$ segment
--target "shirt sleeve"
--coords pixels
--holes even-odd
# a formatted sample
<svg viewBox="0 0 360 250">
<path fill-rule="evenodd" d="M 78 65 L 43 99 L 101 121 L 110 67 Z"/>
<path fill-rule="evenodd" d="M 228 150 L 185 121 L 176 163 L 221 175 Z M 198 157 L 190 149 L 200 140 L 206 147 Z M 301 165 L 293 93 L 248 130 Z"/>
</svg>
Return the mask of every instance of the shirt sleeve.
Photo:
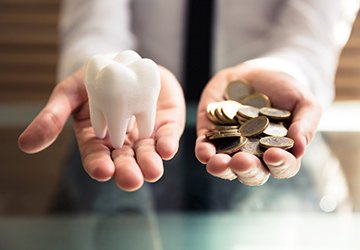
<svg viewBox="0 0 360 250">
<path fill-rule="evenodd" d="M 134 35 L 131 33 L 130 20 L 130 8 L 129 4 L 130 0 L 63 0 L 60 15 L 59 27 L 60 51 L 57 76 L 59 81 L 65 78 L 79 68 L 86 62 L 88 58 L 95 54 L 102 53 L 110 53 L 127 49 L 132 49 L 135 45 Z"/>
<path fill-rule="evenodd" d="M 288 74 L 296 79 L 301 88 L 307 88 L 311 90 L 319 100 L 324 107 L 328 106 L 332 101 L 334 97 L 334 79 L 340 53 L 347 41 L 351 32 L 352 24 L 356 16 L 359 6 L 359 0 L 343 0 L 339 1 L 335 0 L 291 0 L 279 11 L 280 15 L 269 35 L 269 42 L 271 45 L 271 50 L 259 58 L 244 62 L 251 67 L 260 67 L 272 70 L 280 71 Z"/>
</svg>

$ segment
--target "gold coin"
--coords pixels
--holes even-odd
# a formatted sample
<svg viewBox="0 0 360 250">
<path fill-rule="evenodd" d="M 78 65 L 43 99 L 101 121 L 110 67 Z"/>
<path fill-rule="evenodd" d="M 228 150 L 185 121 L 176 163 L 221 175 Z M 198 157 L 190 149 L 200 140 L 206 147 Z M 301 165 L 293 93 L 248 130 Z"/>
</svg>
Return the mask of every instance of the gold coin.
<svg viewBox="0 0 360 250">
<path fill-rule="evenodd" d="M 266 147 L 264 148 L 276 147 L 284 149 L 289 149 L 293 147 L 294 143 L 294 142 L 291 138 L 285 137 L 281 137 L 267 136 L 262 138 L 261 138 L 259 142 L 261 146 Z"/>
<path fill-rule="evenodd" d="M 271 119 L 285 119 L 291 116 L 291 112 L 288 112 L 290 111 L 274 108 L 264 107 L 259 110 L 259 113 L 266 116 Z"/>
<path fill-rule="evenodd" d="M 221 108 L 222 112 L 226 118 L 227 118 L 232 121 L 233 121 L 241 104 L 235 101 L 229 100 L 228 101 L 222 102 Z"/>
<path fill-rule="evenodd" d="M 241 105 L 238 110 L 237 114 L 241 117 L 245 118 L 246 119 L 258 117 L 259 113 L 259 109 L 255 107 L 247 105 Z"/>
<path fill-rule="evenodd" d="M 235 80 L 237 81 L 233 81 L 228 84 L 225 90 L 225 94 L 224 95 L 225 99 L 229 100 L 233 100 L 239 102 L 245 97 L 253 93 L 254 91 L 254 89 L 248 84 L 240 80 Z"/>
<path fill-rule="evenodd" d="M 269 97 L 261 93 L 254 93 L 242 99 L 241 104 L 247 105 L 259 108 L 266 107 L 271 107 L 271 103 Z"/>
<path fill-rule="evenodd" d="M 221 108 L 221 106 L 219 106 L 215 111 L 215 115 L 219 122 L 218 122 L 219 124 L 232 125 L 237 124 L 237 121 L 235 119 L 233 120 L 226 117 L 223 112 Z"/>
<path fill-rule="evenodd" d="M 219 105 L 215 110 L 215 116 L 217 119 L 219 124 L 223 124 L 225 123 L 226 125 L 227 120 L 226 118 L 223 114 L 221 110 L 221 108 Z"/>
<path fill-rule="evenodd" d="M 231 137 L 236 137 L 241 136 L 238 126 L 218 126 L 216 127 L 221 127 L 225 129 L 218 129 L 216 128 L 209 131 L 205 134 L 205 135 L 208 140 L 212 140 L 220 138 Z"/>
<path fill-rule="evenodd" d="M 220 134 L 220 131 L 212 130 L 210 131 L 208 131 L 205 135 L 206 138 L 208 139 L 214 135 L 219 134 Z"/>
<path fill-rule="evenodd" d="M 222 109 L 224 105 L 225 107 L 227 104 L 228 106 L 227 101 L 221 101 L 213 104 L 210 108 L 211 116 L 214 114 L 213 121 L 214 123 L 224 125 L 236 125 L 237 123 L 238 122 L 234 119 L 230 119 L 227 117 L 225 115 Z"/>
<path fill-rule="evenodd" d="M 217 123 L 218 123 L 218 120 L 215 114 L 215 111 L 218 105 L 216 102 L 212 102 L 214 103 L 209 103 L 207 106 L 207 116 L 212 122 Z"/>
<path fill-rule="evenodd" d="M 207 109 L 207 116 L 215 125 L 205 134 L 206 138 L 216 147 L 216 153 L 223 153 L 231 155 L 239 151 L 246 152 L 261 158 L 265 150 L 270 147 L 278 147 L 286 150 L 294 146 L 294 141 L 286 136 L 288 132 L 287 127 L 281 120 L 287 121 L 291 115 L 290 111 L 280 109 L 271 107 L 270 99 L 264 93 L 256 93 L 251 85 L 239 80 L 228 83 L 224 93 L 225 101 L 219 101 L 208 104 Z"/>
<path fill-rule="evenodd" d="M 249 137 L 258 135 L 262 133 L 267 127 L 269 125 L 269 121 L 267 117 L 263 116 L 259 116 L 255 118 L 253 118 L 245 122 L 240 128 L 240 133 L 244 136 Z"/>
<path fill-rule="evenodd" d="M 262 156 L 264 152 L 260 146 L 258 138 L 248 138 L 247 142 L 241 147 L 241 151 L 244 152 L 246 152 L 257 156 L 260 157 Z"/>
<path fill-rule="evenodd" d="M 240 133 L 239 129 L 222 129 L 224 130 L 219 130 L 219 132 L 223 134 L 228 133 Z"/>
<path fill-rule="evenodd" d="M 239 151 L 244 144 L 246 143 L 247 139 L 246 137 L 241 136 L 239 137 L 234 137 L 219 139 L 216 143 L 215 148 L 216 146 L 216 152 L 219 153 L 231 154 Z"/>
<path fill-rule="evenodd" d="M 238 114 L 237 114 L 236 118 L 237 120 L 240 125 L 244 124 L 247 120 L 250 120 L 247 118 L 245 118 L 241 116 Z"/>
<path fill-rule="evenodd" d="M 278 123 L 270 122 L 268 127 L 263 131 L 263 133 L 269 136 L 283 137 L 287 135 L 288 130 L 286 129 L 282 123 Z"/>
<path fill-rule="evenodd" d="M 236 137 L 240 137 L 241 135 L 239 131 L 235 132 L 229 133 L 215 133 L 207 138 L 209 139 L 207 140 L 213 140 L 223 138 Z"/>
<path fill-rule="evenodd" d="M 237 125 L 217 125 L 213 128 L 219 130 L 223 130 L 236 129 L 239 129 L 239 126 Z"/>
</svg>

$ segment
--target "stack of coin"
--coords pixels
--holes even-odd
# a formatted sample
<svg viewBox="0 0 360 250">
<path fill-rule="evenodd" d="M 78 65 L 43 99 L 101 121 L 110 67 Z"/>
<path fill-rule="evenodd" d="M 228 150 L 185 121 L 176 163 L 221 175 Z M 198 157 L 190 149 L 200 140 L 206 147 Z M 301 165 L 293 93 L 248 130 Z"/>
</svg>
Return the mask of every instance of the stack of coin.
<svg viewBox="0 0 360 250">
<path fill-rule="evenodd" d="M 287 123 L 291 116 L 291 112 L 284 110 L 271 107 L 270 99 L 264 94 L 255 92 L 253 88 L 248 84 L 242 81 L 233 81 L 228 84 L 224 96 L 225 100 L 208 104 L 207 109 L 208 118 L 215 124 L 215 127 L 206 133 L 206 138 L 216 146 L 217 153 L 225 153 L 231 155 L 239 151 L 251 153 L 261 158 L 266 149 L 272 147 L 277 147 L 287 150 L 294 146 L 294 141 L 290 138 L 286 137 L 287 133 Z"/>
</svg>

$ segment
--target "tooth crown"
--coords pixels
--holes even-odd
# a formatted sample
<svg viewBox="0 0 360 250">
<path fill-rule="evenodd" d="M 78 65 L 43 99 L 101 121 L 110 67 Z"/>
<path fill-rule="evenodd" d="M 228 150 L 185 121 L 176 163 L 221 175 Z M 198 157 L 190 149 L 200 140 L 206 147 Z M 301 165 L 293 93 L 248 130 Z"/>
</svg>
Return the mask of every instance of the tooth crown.
<svg viewBox="0 0 360 250">
<path fill-rule="evenodd" d="M 136 116 L 140 139 L 150 137 L 154 128 L 157 101 L 160 90 L 160 74 L 156 63 L 149 59 L 142 59 L 136 52 L 128 50 L 119 53 L 114 56 L 107 54 L 93 56 L 86 65 L 85 74 L 85 83 L 89 100 L 90 114 L 91 122 L 97 137 L 104 138 L 108 129 L 111 144 L 116 148 L 121 148 L 124 142 L 127 128 L 132 125 L 132 117 Z"/>
</svg>

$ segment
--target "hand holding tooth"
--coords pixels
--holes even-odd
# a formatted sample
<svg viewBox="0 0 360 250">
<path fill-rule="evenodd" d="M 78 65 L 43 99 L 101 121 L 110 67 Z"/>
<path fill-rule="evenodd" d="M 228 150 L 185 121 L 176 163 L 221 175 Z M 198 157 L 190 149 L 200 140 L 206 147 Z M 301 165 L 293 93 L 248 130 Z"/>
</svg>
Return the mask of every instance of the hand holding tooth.
<svg viewBox="0 0 360 250">
<path fill-rule="evenodd" d="M 63 81 L 56 85 L 46 105 L 20 136 L 18 142 L 20 147 L 24 152 L 31 153 L 39 152 L 49 146 L 55 141 L 69 117 L 72 116 L 74 130 L 82 161 L 85 170 L 94 180 L 105 181 L 113 178 L 120 188 L 129 191 L 139 190 L 144 181 L 153 182 L 159 179 L 163 172 L 163 160 L 169 160 L 176 154 L 185 123 L 185 103 L 183 93 L 179 83 L 172 73 L 163 67 L 157 66 L 148 59 L 140 59 L 140 56 L 133 52 L 125 52 L 114 57 L 104 56 L 92 61 L 86 66 L 95 68 L 87 77 L 89 90 L 94 87 L 94 96 L 102 98 L 94 99 L 91 91 L 87 91 L 85 85 L 85 71 L 83 67 Z M 96 136 L 90 120 L 89 102 L 93 103 L 91 112 L 95 114 L 95 121 L 96 133 L 101 137 L 108 131 L 116 147 L 123 146 L 117 150 L 109 146 L 108 137 L 100 139 Z M 129 118 L 135 114 L 140 132 L 134 129 L 125 134 L 126 140 L 122 143 L 123 138 Z M 126 80 L 124 91 L 117 87 L 119 78 L 116 73 L 120 70 L 124 73 L 119 79 Z M 107 88 L 113 85 L 116 87 L 107 98 L 99 94 L 109 95 Z M 106 81 L 105 86 L 96 84 L 105 81 L 104 77 L 113 81 Z M 123 128 L 113 130 L 111 127 L 122 126 Z M 159 77 L 157 70 L 160 71 L 161 85 Z M 139 136 L 147 138 L 140 141 Z M 104 74 L 107 70 L 110 74 Z"/>
<path fill-rule="evenodd" d="M 132 125 L 133 115 L 136 119 L 139 132 L 139 139 L 149 138 L 153 131 L 155 122 L 156 106 L 160 90 L 160 74 L 157 66 L 151 59 L 143 59 L 135 51 L 122 51 L 115 56 L 107 55 L 97 55 L 91 58 L 86 67 L 86 75 L 85 82 L 89 100 L 91 123 L 95 131 L 96 136 L 102 139 L 106 136 L 107 129 L 109 133 L 110 141 L 114 148 L 120 148 L 123 146 L 127 128 Z"/>
</svg>

